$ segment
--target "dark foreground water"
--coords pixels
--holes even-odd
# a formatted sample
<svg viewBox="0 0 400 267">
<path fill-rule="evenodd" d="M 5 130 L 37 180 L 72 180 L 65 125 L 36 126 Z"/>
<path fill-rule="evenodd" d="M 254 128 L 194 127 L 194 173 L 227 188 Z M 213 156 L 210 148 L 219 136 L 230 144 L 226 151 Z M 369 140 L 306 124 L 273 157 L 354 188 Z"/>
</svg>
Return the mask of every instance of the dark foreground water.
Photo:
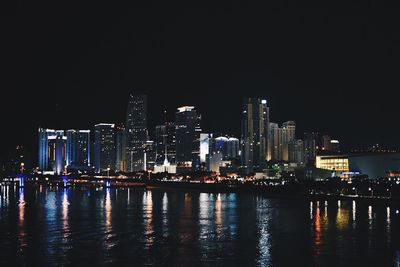
<svg viewBox="0 0 400 267">
<path fill-rule="evenodd" d="M 400 266 L 400 225 L 397 207 L 364 204 L 360 202 L 346 201 L 312 202 L 304 200 L 272 199 L 250 194 L 220 194 L 173 191 L 146 191 L 134 189 L 83 190 L 38 188 L 15 189 L 11 187 L 1 187 L 0 208 L 0 266 L 26 265 L 31 266 L 63 265 L 80 266 L 112 265 L 127 266 L 280 266 Z"/>
</svg>

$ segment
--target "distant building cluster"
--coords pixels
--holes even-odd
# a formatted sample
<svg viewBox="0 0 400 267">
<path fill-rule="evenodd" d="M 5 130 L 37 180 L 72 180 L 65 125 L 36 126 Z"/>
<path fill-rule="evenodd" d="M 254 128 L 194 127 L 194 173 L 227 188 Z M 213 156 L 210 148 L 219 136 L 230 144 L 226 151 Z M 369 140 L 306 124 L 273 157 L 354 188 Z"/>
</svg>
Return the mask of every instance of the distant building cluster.
<svg viewBox="0 0 400 267">
<path fill-rule="evenodd" d="M 58 174 L 74 172 L 90 172 L 103 173 L 107 172 L 132 173 L 142 171 L 177 173 L 185 173 L 197 171 L 205 171 L 225 174 L 232 173 L 238 173 L 246 175 L 267 171 L 272 162 L 284 162 L 297 166 L 314 165 L 317 153 L 340 153 L 339 141 L 324 135 L 320 138 L 317 132 L 306 132 L 303 140 L 296 137 L 296 124 L 293 120 L 280 124 L 270 121 L 270 110 L 267 100 L 263 98 L 244 98 L 242 108 L 241 133 L 240 139 L 228 134 L 219 135 L 212 133 L 203 133 L 201 126 L 202 118 L 194 106 L 186 106 L 178 107 L 175 116 L 175 121 L 165 121 L 150 132 L 148 126 L 147 95 L 130 95 L 128 100 L 125 124 L 120 126 L 113 123 L 100 123 L 95 125 L 93 130 L 81 129 L 60 130 L 39 128 L 39 171 Z"/>
</svg>

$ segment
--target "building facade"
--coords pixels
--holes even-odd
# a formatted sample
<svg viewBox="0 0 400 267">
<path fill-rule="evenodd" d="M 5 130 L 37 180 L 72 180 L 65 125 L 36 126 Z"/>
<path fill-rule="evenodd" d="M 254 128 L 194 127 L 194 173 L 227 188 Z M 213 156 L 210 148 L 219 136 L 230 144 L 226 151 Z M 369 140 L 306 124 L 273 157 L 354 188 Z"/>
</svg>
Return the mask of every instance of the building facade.
<svg viewBox="0 0 400 267">
<path fill-rule="evenodd" d="M 199 170 L 200 166 L 200 136 L 201 130 L 200 126 L 201 116 L 197 114 L 197 112 L 193 106 L 185 106 L 178 108 L 176 115 L 176 159 L 178 172 L 182 172 L 193 171 Z"/>
<path fill-rule="evenodd" d="M 65 171 L 66 161 L 66 146 L 67 138 L 63 130 L 59 130 L 39 128 L 38 138 L 39 140 L 39 169 L 44 172 L 52 172 L 56 174 L 61 174 Z"/>
<path fill-rule="evenodd" d="M 155 128 L 155 132 L 154 137 L 155 135 L 156 157 L 156 164 L 162 164 L 165 159 L 165 153 L 167 153 L 167 158 L 171 165 L 176 163 L 176 134 L 175 123 L 171 122 L 167 122 L 162 125 L 157 125 Z"/>
<path fill-rule="evenodd" d="M 146 169 L 144 159 L 146 147 L 146 141 L 148 140 L 147 123 L 147 95 L 130 95 L 129 98 L 126 117 L 126 152 L 127 168 L 128 172 L 133 172 L 140 171 Z"/>
<path fill-rule="evenodd" d="M 89 170 L 91 166 L 91 145 L 90 130 L 67 130 L 66 133 L 67 138 L 66 151 L 66 163 L 68 169 L 83 170 Z"/>
<path fill-rule="evenodd" d="M 96 172 L 100 173 L 109 170 L 115 170 L 116 154 L 116 147 L 115 124 L 102 123 L 95 125 L 95 139 L 94 148 L 95 168 Z"/>
<path fill-rule="evenodd" d="M 269 156 L 269 146 L 268 142 L 269 138 L 269 108 L 267 104 L 267 100 L 259 98 L 246 98 L 243 100 L 242 111 L 242 123 L 241 150 L 242 166 L 247 174 L 254 172 L 254 171 L 263 169 L 266 165 L 266 161 Z"/>
<path fill-rule="evenodd" d="M 125 127 L 122 125 L 116 127 L 116 163 L 115 170 L 118 172 L 125 172 L 127 171 L 126 152 L 126 134 Z"/>
</svg>

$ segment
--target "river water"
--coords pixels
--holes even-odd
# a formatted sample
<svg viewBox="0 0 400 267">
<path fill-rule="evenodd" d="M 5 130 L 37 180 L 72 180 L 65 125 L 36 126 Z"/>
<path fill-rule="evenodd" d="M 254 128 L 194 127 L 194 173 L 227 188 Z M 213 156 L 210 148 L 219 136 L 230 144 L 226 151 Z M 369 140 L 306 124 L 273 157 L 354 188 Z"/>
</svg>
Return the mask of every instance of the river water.
<svg viewBox="0 0 400 267">
<path fill-rule="evenodd" d="M 0 266 L 88 266 L 109 266 L 113 265 L 124 266 L 353 266 L 400 266 L 400 207 L 379 204 L 371 205 L 356 201 L 311 201 L 295 199 L 270 199 L 256 194 L 226 193 L 210 193 L 133 189 L 93 189 L 89 190 L 39 187 L 28 187 L 21 189 L 2 185 L 0 193 Z"/>
</svg>

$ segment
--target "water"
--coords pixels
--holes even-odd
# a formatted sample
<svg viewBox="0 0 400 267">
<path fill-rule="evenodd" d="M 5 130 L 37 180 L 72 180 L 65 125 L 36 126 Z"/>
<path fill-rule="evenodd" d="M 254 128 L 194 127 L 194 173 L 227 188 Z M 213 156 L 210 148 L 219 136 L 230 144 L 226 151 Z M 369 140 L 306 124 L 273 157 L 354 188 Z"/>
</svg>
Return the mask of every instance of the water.
<svg viewBox="0 0 400 267">
<path fill-rule="evenodd" d="M 400 266 L 400 244 L 398 207 L 366 204 L 350 201 L 313 201 L 286 199 L 272 199 L 250 194 L 221 194 L 157 190 L 149 191 L 133 189 L 76 190 L 72 189 L 28 188 L 22 189 L 2 186 L 0 193 L 0 266 L 26 265 L 31 266 L 57 265 L 72 266 L 98 265 L 161 266 Z"/>
</svg>

